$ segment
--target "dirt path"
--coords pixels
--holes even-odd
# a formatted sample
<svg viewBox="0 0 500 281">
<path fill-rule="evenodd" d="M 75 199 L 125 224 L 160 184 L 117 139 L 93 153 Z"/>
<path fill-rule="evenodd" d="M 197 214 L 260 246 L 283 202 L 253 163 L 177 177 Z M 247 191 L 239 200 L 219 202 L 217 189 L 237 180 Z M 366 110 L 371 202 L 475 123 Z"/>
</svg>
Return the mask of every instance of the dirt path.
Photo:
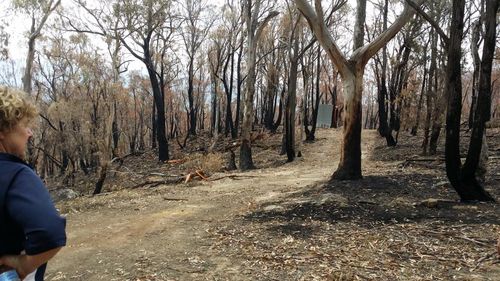
<svg viewBox="0 0 500 281">
<path fill-rule="evenodd" d="M 304 156 L 297 161 L 275 168 L 261 169 L 243 173 L 235 173 L 236 178 L 224 178 L 216 181 L 172 186 L 162 186 L 150 189 L 125 190 L 91 198 L 87 197 L 61 204 L 61 211 L 67 214 L 68 245 L 50 264 L 46 280 L 211 280 L 217 276 L 225 276 L 225 280 L 247 280 L 249 276 L 241 274 L 241 268 L 230 259 L 213 251 L 209 237 L 211 229 L 223 224 L 267 201 L 302 191 L 309 185 L 314 185 L 327 180 L 331 174 L 338 160 L 337 145 L 340 136 L 338 130 L 319 130 L 317 143 L 302 146 Z M 225 174 L 211 176 L 215 178 Z M 363 138 L 368 141 L 372 138 Z"/>
<path fill-rule="evenodd" d="M 292 163 L 240 173 L 211 175 L 215 181 L 123 190 L 94 197 L 84 197 L 58 204 L 68 219 L 68 245 L 49 265 L 47 280 L 129 280 L 133 281 L 160 280 L 436 280 L 497 280 L 500 275 L 500 258 L 496 253 L 496 242 L 500 235 L 500 213 L 497 204 L 462 204 L 446 179 L 442 155 L 428 161 L 406 161 L 419 156 L 421 138 L 402 134 L 397 147 L 389 149 L 375 131 L 364 131 L 362 139 L 364 180 L 357 181 L 327 182 L 338 162 L 340 130 L 324 129 L 317 132 L 317 142 L 303 145 L 303 157 Z M 486 185 L 495 198 L 500 198 L 500 179 L 495 176 L 500 166 L 498 159 L 489 163 L 491 170 Z M 269 159 L 283 159 L 275 150 L 254 151 L 257 166 L 265 166 Z M 500 151 L 500 143 L 494 138 L 491 152 Z"/>
</svg>

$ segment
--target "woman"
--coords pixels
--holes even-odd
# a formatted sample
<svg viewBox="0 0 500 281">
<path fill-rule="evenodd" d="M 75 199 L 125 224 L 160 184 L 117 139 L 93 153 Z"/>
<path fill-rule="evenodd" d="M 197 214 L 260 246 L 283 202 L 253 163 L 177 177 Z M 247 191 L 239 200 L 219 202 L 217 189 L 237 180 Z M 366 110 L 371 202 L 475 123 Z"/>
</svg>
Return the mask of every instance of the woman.
<svg viewBox="0 0 500 281">
<path fill-rule="evenodd" d="M 28 280 L 43 281 L 47 261 L 51 259 L 66 243 L 65 224 L 65 219 L 61 217 L 55 208 L 48 192 L 41 180 L 24 160 L 27 143 L 32 134 L 30 127 L 30 121 L 37 116 L 36 108 L 26 100 L 23 93 L 0 85 L 0 271 L 15 269 L 22 280 Z"/>
</svg>

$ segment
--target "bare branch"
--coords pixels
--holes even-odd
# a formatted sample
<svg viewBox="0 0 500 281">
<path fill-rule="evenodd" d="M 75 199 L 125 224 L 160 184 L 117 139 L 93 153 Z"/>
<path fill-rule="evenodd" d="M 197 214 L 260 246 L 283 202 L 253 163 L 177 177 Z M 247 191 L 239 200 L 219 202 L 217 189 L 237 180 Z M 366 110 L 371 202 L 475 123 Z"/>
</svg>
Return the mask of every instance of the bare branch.
<svg viewBox="0 0 500 281">
<path fill-rule="evenodd" d="M 275 17 L 280 13 L 276 11 L 273 11 L 269 13 L 263 21 L 258 24 L 258 28 L 255 35 L 255 40 L 258 41 L 265 27 L 270 20 Z"/>
<path fill-rule="evenodd" d="M 315 36 L 326 51 L 331 59 L 339 70 L 343 77 L 348 71 L 348 64 L 346 58 L 335 43 L 330 33 L 329 32 L 325 22 L 322 20 L 323 16 L 317 14 L 306 0 L 295 0 L 297 7 L 302 14 L 306 19 L 315 35 Z"/>
<path fill-rule="evenodd" d="M 352 54 L 351 59 L 356 61 L 364 65 L 368 60 L 372 57 L 389 41 L 393 38 L 406 23 L 410 20 L 412 16 L 416 11 L 408 5 L 406 5 L 402 13 L 388 29 L 386 30 L 371 42 L 359 48 Z M 426 0 L 418 0 L 417 4 L 421 4 Z"/>
<path fill-rule="evenodd" d="M 416 10 L 419 15 L 420 16 L 424 18 L 436 31 L 441 37 L 441 38 L 447 47 L 449 40 L 449 38 L 436 21 L 431 18 L 427 13 L 420 8 L 420 6 L 415 3 L 411 0 L 405 0 L 412 8 Z"/>
</svg>

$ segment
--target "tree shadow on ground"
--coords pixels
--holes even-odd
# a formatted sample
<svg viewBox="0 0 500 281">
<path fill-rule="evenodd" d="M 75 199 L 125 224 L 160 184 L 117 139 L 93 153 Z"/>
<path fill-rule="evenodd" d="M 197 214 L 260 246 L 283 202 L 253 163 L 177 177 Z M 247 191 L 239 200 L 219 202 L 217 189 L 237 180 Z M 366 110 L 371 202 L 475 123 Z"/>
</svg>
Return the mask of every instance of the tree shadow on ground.
<svg viewBox="0 0 500 281">
<path fill-rule="evenodd" d="M 355 181 L 336 181 L 311 187 L 307 191 L 293 194 L 279 200 L 263 204 L 262 209 L 246 215 L 244 219 L 252 222 L 271 223 L 268 231 L 299 238 L 307 238 L 314 235 L 315 226 L 305 222 L 315 221 L 326 222 L 334 225 L 338 223 L 352 223 L 360 227 L 369 228 L 393 224 L 424 223 L 452 225 L 500 224 L 500 216 L 497 203 L 484 203 L 470 204 L 460 203 L 457 196 L 447 183 L 443 182 L 437 185 L 430 174 L 415 174 L 408 175 L 382 176 L 366 176 L 363 180 Z M 494 194 L 497 199 L 499 194 Z"/>
</svg>

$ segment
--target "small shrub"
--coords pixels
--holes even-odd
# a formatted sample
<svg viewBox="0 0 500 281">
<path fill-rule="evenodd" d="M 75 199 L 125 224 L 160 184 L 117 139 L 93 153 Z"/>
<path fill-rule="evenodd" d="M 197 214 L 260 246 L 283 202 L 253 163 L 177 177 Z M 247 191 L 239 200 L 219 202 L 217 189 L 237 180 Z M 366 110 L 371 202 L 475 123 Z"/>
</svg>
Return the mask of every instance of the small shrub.
<svg viewBox="0 0 500 281">
<path fill-rule="evenodd" d="M 187 157 L 187 161 L 182 165 L 184 169 L 189 170 L 202 170 L 205 172 L 211 173 L 221 171 L 225 168 L 224 167 L 225 163 L 224 162 L 223 155 L 219 153 L 210 153 L 205 155 L 199 154 L 192 154 Z"/>
</svg>

